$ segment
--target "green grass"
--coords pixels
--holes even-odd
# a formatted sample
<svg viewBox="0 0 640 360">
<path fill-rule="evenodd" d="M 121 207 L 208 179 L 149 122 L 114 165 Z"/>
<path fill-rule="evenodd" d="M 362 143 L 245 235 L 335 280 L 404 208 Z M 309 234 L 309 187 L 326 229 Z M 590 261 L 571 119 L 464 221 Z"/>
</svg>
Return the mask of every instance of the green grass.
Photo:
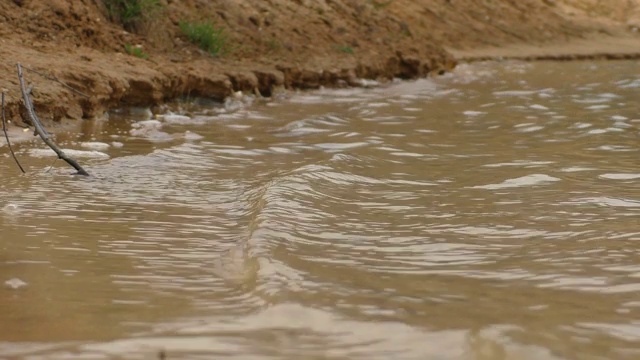
<svg viewBox="0 0 640 360">
<path fill-rule="evenodd" d="M 155 15 L 157 15 L 162 8 L 162 5 L 159 0 L 103 0 L 111 21 L 120 23 L 128 31 L 135 32 L 139 29 L 143 22 L 147 21 Z"/>
<path fill-rule="evenodd" d="M 191 42 L 195 44 L 203 50 L 214 56 L 218 56 L 222 55 L 228 51 L 228 39 L 224 27 L 216 27 L 214 23 L 210 22 L 180 22 L 180 28 L 182 32 L 187 38 Z"/>
<path fill-rule="evenodd" d="M 376 9 L 382 9 L 390 5 L 393 1 L 393 0 L 384 1 L 368 0 L 369 3 Z"/>
<path fill-rule="evenodd" d="M 281 47 L 281 45 L 279 41 L 275 38 L 270 38 L 266 43 L 267 46 L 269 50 L 274 51 L 276 51 L 280 49 Z"/>
<path fill-rule="evenodd" d="M 148 59 L 149 58 L 148 54 L 144 52 L 142 48 L 130 45 L 132 44 L 125 44 L 125 49 L 127 53 L 127 54 L 140 58 L 144 59 Z"/>
<path fill-rule="evenodd" d="M 343 46 L 336 46 L 336 49 L 341 52 L 347 54 L 354 54 L 354 50 L 351 46 L 345 45 Z"/>
</svg>

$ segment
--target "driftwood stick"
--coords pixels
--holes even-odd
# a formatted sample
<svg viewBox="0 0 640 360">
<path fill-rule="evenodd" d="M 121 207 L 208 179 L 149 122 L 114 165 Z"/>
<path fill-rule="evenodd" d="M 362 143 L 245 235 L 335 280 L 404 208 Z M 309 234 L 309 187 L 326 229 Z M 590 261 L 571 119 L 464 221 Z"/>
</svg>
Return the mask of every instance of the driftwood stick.
<svg viewBox="0 0 640 360">
<path fill-rule="evenodd" d="M 50 138 L 36 114 L 24 81 L 22 67 L 18 62 L 17 67 L 19 80 L 24 102 L 29 116 L 35 128 L 35 131 L 46 144 L 57 154 L 59 158 L 63 160 L 77 170 L 77 174 L 80 175 L 89 176 L 88 172 L 81 167 L 75 160 L 67 156 Z"/>
<path fill-rule="evenodd" d="M 47 79 L 58 83 L 75 93 L 87 98 L 90 98 L 90 96 L 78 90 L 58 79 L 57 77 L 43 73 L 32 68 L 26 67 L 24 68 Z"/>
<path fill-rule="evenodd" d="M 12 148 L 8 134 L 7 129 L 7 124 L 5 114 L 5 93 L 6 92 L 2 91 L 1 98 L 2 107 L 1 108 L 1 114 L 2 120 L 3 130 L 7 143 L 7 145 L 13 158 L 17 165 L 20 169 L 22 173 L 26 173 L 25 171 L 19 162 Z"/>
</svg>

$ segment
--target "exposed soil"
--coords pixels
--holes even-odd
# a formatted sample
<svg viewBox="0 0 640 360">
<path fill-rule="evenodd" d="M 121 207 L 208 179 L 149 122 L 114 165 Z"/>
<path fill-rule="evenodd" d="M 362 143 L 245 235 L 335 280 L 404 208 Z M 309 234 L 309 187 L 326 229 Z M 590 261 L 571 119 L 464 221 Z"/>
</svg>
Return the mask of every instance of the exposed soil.
<svg viewBox="0 0 640 360">
<path fill-rule="evenodd" d="M 146 22 L 129 32 L 120 24 L 111 21 L 102 0 L 9 0 L 0 2 L 0 88 L 6 89 L 9 117 L 16 121 L 22 119 L 16 63 L 56 78 L 89 96 L 84 97 L 55 82 L 27 70 L 27 76 L 32 85 L 36 108 L 43 121 L 101 117 L 110 108 L 135 105 L 154 105 L 183 96 L 200 96 L 222 99 L 236 91 L 250 92 L 266 96 L 281 88 L 316 88 L 322 86 L 358 86 L 361 79 L 416 78 L 440 73 L 455 67 L 456 58 L 536 57 L 567 58 L 591 56 L 636 57 L 640 56 L 640 0 L 267 0 L 164 0 L 162 10 L 150 15 Z M 184 20 L 211 20 L 226 30 L 231 51 L 214 58 L 188 42 L 180 33 L 179 23 Z M 128 44 L 141 47 L 150 57 L 146 60 L 127 54 L 124 46 Z"/>
</svg>

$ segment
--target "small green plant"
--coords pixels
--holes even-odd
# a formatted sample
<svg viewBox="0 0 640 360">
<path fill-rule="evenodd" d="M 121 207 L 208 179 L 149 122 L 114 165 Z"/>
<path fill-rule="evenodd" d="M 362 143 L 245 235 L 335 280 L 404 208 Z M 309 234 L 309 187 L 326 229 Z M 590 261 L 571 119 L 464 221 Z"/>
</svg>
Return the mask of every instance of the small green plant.
<svg viewBox="0 0 640 360">
<path fill-rule="evenodd" d="M 227 36 L 224 27 L 217 27 L 211 22 L 180 22 L 180 28 L 182 32 L 187 38 L 191 42 L 195 44 L 205 51 L 214 56 L 218 56 L 223 54 L 228 51 Z"/>
<path fill-rule="evenodd" d="M 336 46 L 336 49 L 341 52 L 347 54 L 354 54 L 354 50 L 351 46 L 345 45 L 343 46 Z"/>
<path fill-rule="evenodd" d="M 386 7 L 390 5 L 393 1 L 393 0 L 384 1 L 368 0 L 368 1 L 374 8 L 375 9 L 381 9 Z"/>
<path fill-rule="evenodd" d="M 275 38 L 270 38 L 266 43 L 267 46 L 269 50 L 274 51 L 276 51 L 280 49 L 281 47 L 281 45 L 279 41 Z"/>
<path fill-rule="evenodd" d="M 145 53 L 141 47 L 133 46 L 132 45 L 127 43 L 126 45 L 125 43 L 125 51 L 130 55 L 140 58 L 144 59 L 148 59 L 149 57 L 147 53 Z"/>
<path fill-rule="evenodd" d="M 144 22 L 147 21 L 155 15 L 162 9 L 162 5 L 159 0 L 103 0 L 111 21 L 118 22 L 122 24 L 124 28 L 128 31 L 134 32 L 138 31 Z"/>
</svg>

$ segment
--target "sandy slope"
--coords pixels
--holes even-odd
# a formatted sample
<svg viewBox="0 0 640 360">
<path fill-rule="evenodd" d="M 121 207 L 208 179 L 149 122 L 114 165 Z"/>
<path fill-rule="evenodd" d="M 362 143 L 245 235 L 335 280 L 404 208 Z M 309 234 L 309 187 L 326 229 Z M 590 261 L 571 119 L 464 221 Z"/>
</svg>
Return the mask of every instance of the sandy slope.
<svg viewBox="0 0 640 360">
<path fill-rule="evenodd" d="M 28 72 L 38 112 L 44 120 L 55 120 L 100 117 L 107 108 L 130 105 L 153 105 L 184 95 L 222 98 L 238 90 L 267 95 L 280 88 L 315 88 L 321 86 L 355 86 L 359 78 L 388 79 L 394 77 L 410 78 L 436 74 L 455 66 L 455 57 L 472 59 L 500 57 L 563 57 L 601 55 L 636 57 L 640 54 L 639 14 L 640 0 L 314 0 L 162 0 L 165 6 L 134 33 L 110 21 L 101 0 L 9 0 L 0 2 L 0 88 L 6 89 L 9 101 L 8 114 L 14 121 L 22 118 L 15 66 L 17 62 L 54 76 L 89 95 L 86 99 L 55 82 Z M 185 40 L 177 27 L 181 20 L 213 20 L 227 31 L 231 51 L 219 58 L 205 54 Z M 147 61 L 124 53 L 125 44 L 140 45 L 149 56 Z"/>
</svg>

